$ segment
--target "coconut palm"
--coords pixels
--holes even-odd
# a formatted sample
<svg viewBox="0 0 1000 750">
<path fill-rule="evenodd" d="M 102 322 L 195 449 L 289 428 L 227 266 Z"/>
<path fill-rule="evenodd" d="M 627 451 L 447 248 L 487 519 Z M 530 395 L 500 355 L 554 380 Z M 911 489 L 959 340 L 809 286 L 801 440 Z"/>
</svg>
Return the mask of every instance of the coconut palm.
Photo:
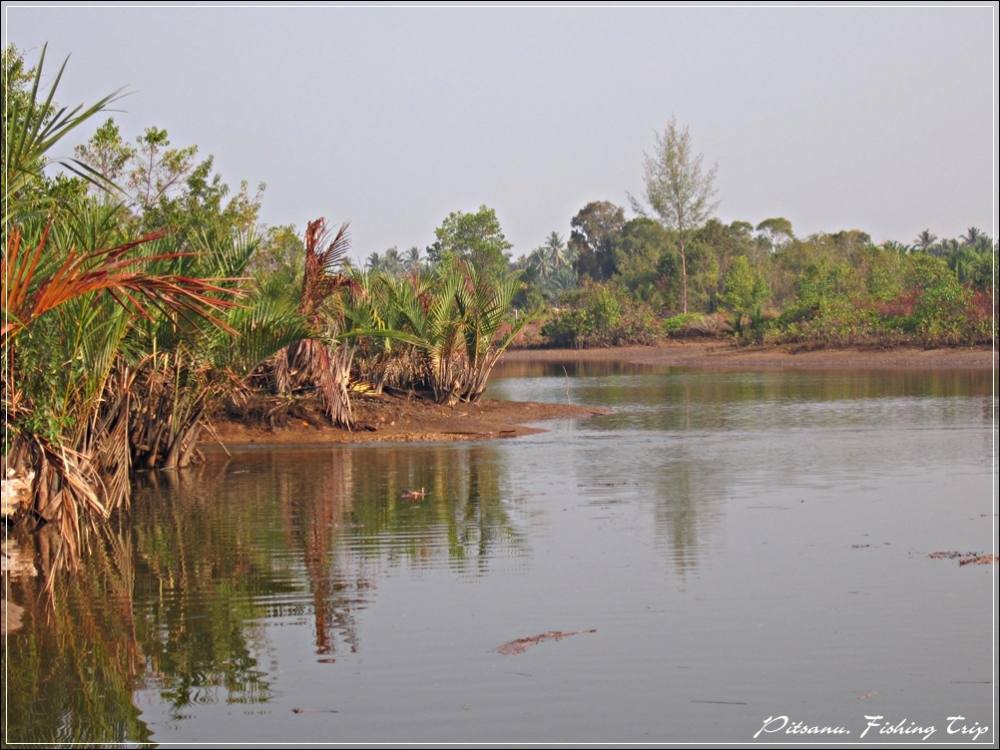
<svg viewBox="0 0 1000 750">
<path fill-rule="evenodd" d="M 412 246 L 406 253 L 404 262 L 406 267 L 406 271 L 411 274 L 416 274 L 421 271 L 423 264 L 420 248 L 416 246 Z"/>
<path fill-rule="evenodd" d="M 914 244 L 922 251 L 927 252 L 931 249 L 938 238 L 928 229 L 923 229 L 918 235 L 914 241 Z"/>
<path fill-rule="evenodd" d="M 959 237 L 963 244 L 970 246 L 977 246 L 985 239 L 987 239 L 983 231 L 973 225 L 967 229 L 966 233 Z"/>
</svg>

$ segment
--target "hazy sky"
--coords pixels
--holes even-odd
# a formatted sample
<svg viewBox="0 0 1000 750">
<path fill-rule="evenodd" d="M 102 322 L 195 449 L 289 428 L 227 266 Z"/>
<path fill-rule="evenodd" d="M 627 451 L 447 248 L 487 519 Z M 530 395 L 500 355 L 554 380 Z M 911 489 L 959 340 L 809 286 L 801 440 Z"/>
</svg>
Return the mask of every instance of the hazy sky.
<svg viewBox="0 0 1000 750">
<path fill-rule="evenodd" d="M 133 90 L 116 117 L 130 139 L 151 124 L 167 128 L 175 145 L 197 144 L 230 183 L 266 181 L 263 220 L 297 225 L 316 216 L 352 221 L 355 254 L 432 242 L 434 227 L 453 209 L 471 210 L 484 203 L 494 207 L 518 255 L 537 245 L 551 229 L 568 234 L 570 217 L 588 201 L 602 198 L 627 206 L 626 191 L 639 192 L 642 154 L 671 115 L 689 125 L 697 148 L 718 165 L 719 217 L 726 221 L 786 215 L 800 234 L 843 228 L 865 228 L 876 239 L 910 240 L 924 227 L 950 237 L 975 224 L 994 235 L 996 11 L 989 5 L 960 8 L 320 8 L 30 8 L 5 3 L 5 39 L 35 56 L 45 40 L 53 59 L 73 55 L 58 98 L 64 103 L 86 102 L 125 84 Z"/>
</svg>

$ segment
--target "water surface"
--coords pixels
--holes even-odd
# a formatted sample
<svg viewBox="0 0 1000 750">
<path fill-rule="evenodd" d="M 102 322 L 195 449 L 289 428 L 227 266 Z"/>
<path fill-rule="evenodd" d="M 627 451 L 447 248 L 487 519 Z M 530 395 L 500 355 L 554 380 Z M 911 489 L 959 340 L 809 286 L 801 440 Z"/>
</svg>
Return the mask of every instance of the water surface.
<svg viewBox="0 0 1000 750">
<path fill-rule="evenodd" d="M 994 568 L 927 558 L 932 550 L 988 551 L 993 544 L 991 375 L 987 372 L 707 372 L 568 363 L 507 366 L 490 389 L 494 397 L 557 401 L 609 407 L 606 416 L 546 423 L 547 433 L 501 441 L 245 451 L 185 472 L 139 475 L 132 516 L 95 542 L 83 574 L 57 588 L 55 603 L 44 600 L 39 579 L 13 578 L 14 599 L 28 604 L 24 629 L 8 638 L 8 739 L 12 741 L 100 741 L 603 740 L 748 741 L 769 715 L 862 731 L 865 713 L 936 726 L 941 741 L 949 714 L 991 725 Z M 505 642 L 544 631 L 597 631 L 548 642 L 511 657 L 495 652 Z M 424 487 L 429 495 L 419 503 L 400 498 L 402 491 Z"/>
</svg>

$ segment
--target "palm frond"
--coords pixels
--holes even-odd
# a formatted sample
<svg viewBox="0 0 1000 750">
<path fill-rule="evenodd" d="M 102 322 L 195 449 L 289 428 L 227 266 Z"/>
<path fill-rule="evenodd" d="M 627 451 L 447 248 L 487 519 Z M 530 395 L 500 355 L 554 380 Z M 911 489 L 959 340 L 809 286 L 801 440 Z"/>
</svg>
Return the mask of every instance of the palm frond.
<svg viewBox="0 0 1000 750">
<path fill-rule="evenodd" d="M 164 253 L 148 257 L 128 256 L 129 250 L 164 236 L 162 232 L 150 233 L 133 241 L 107 248 L 85 252 L 70 250 L 49 275 L 37 272 L 48 242 L 49 228 L 45 229 L 34 248 L 24 249 L 21 229 L 15 225 L 8 236 L 7 251 L 0 268 L 2 278 L 4 310 L 9 318 L 0 330 L 4 339 L 11 338 L 41 316 L 73 299 L 95 292 L 105 291 L 121 306 L 146 318 L 150 317 L 147 306 L 202 318 L 224 329 L 227 324 L 213 313 L 235 306 L 234 290 L 221 286 L 219 280 L 147 273 L 140 266 L 178 257 L 180 253 Z"/>
</svg>

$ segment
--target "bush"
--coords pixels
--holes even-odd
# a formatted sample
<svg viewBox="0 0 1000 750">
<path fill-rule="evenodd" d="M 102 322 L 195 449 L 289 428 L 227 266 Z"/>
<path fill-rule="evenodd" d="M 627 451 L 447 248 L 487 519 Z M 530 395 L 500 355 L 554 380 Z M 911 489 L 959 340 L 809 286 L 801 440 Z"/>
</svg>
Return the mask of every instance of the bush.
<svg viewBox="0 0 1000 750">
<path fill-rule="evenodd" d="M 969 319 L 966 314 L 972 295 L 971 291 L 962 286 L 954 276 L 946 276 L 936 280 L 934 284 L 925 289 L 917 300 L 912 314 L 906 321 L 906 327 L 914 333 L 918 341 L 927 344 L 949 344 L 972 343 L 975 338 Z"/>
<path fill-rule="evenodd" d="M 648 305 L 637 301 L 618 288 L 608 284 L 587 283 L 564 300 L 568 307 L 557 312 L 555 316 L 542 327 L 541 332 L 554 346 L 581 347 L 632 344 L 652 344 L 658 340 L 660 333 L 658 320 Z"/>
<path fill-rule="evenodd" d="M 665 334 L 671 338 L 720 337 L 732 333 L 732 327 L 723 314 L 709 314 L 688 312 L 672 316 L 664 320 L 662 328 Z"/>
</svg>

